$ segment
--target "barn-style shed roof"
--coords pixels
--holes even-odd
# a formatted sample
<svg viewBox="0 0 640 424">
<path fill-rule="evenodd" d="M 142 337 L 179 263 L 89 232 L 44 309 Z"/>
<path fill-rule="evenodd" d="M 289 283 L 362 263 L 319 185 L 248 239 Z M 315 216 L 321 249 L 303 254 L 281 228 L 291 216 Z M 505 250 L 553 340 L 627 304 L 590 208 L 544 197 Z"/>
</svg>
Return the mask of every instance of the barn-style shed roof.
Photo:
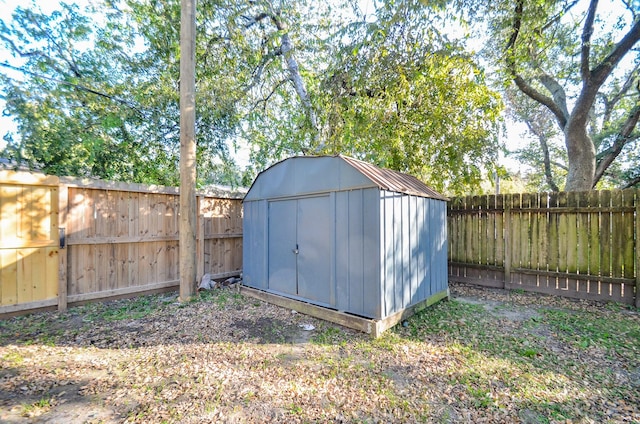
<svg viewBox="0 0 640 424">
<path fill-rule="evenodd" d="M 382 190 L 447 201 L 446 197 L 432 189 L 414 176 L 383 168 L 343 155 L 334 156 L 300 156 L 288 158 L 273 165 L 258 175 L 246 196 L 245 201 L 282 197 L 306 195 L 316 193 L 367 188 L 378 188 Z"/>
</svg>

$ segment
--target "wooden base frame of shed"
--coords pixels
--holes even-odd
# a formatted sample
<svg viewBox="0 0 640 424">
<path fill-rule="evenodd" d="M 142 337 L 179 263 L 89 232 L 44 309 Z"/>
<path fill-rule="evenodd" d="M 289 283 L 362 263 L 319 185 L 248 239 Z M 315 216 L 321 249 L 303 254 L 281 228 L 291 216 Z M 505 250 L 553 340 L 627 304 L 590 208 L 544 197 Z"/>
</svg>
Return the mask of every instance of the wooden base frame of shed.
<svg viewBox="0 0 640 424">
<path fill-rule="evenodd" d="M 393 314 L 383 319 L 378 320 L 369 318 L 362 317 L 334 310 L 267 292 L 245 286 L 241 286 L 239 291 L 243 294 L 269 303 L 296 311 L 300 313 L 331 322 L 369 334 L 374 338 L 379 337 L 382 333 L 403 320 L 444 299 L 449 299 L 449 289 L 444 290 L 418 303 Z"/>
</svg>

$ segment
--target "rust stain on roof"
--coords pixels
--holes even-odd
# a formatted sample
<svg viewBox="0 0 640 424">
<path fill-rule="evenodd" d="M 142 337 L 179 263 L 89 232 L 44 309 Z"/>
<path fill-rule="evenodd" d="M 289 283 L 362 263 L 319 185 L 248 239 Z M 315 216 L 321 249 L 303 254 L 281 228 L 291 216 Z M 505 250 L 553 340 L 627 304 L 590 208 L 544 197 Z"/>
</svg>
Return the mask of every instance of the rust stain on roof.
<svg viewBox="0 0 640 424">
<path fill-rule="evenodd" d="M 449 199 L 429 187 L 417 178 L 413 176 L 389 169 L 381 168 L 369 163 L 343 155 L 337 155 L 342 159 L 360 172 L 384 190 L 437 199 L 446 201 Z"/>
</svg>

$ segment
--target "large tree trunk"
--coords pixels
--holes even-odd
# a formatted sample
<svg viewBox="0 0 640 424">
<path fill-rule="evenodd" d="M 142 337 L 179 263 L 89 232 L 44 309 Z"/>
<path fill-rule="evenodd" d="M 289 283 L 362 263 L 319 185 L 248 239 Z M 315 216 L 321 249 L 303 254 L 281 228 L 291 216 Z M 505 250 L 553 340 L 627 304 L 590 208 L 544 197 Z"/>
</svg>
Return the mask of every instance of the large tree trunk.
<svg viewBox="0 0 640 424">
<path fill-rule="evenodd" d="M 540 69 L 536 69 L 539 75 L 538 79 L 552 97 L 538 90 L 520 74 L 516 61 L 518 57 L 515 47 L 523 27 L 525 0 L 516 0 L 510 37 L 507 43 L 506 65 L 517 87 L 527 96 L 548 108 L 555 116 L 564 133 L 568 159 L 568 172 L 565 190 L 572 191 L 591 190 L 613 159 L 609 163 L 603 162 L 596 175 L 596 154 L 595 147 L 587 132 L 589 116 L 599 91 L 607 79 L 626 54 L 633 49 L 635 44 L 640 40 L 640 19 L 635 19 L 631 28 L 618 42 L 609 49 L 609 53 L 593 67 L 591 63 L 592 38 L 599 0 L 590 0 L 582 31 L 580 57 L 580 74 L 582 81 L 582 87 L 573 110 L 569 113 L 566 106 L 566 93 L 557 80 Z M 617 156 L 624 146 L 624 136 L 614 148 L 621 150 L 611 150 L 611 154 Z M 631 132 L 637 123 L 632 112 L 627 122 Z M 570 9 L 579 2 L 574 0 L 569 6 Z M 619 134 L 625 136 L 624 128 Z"/>
<path fill-rule="evenodd" d="M 568 172 L 565 189 L 567 191 L 584 191 L 592 189 L 596 165 L 596 153 L 594 145 L 586 130 L 586 126 L 575 121 L 574 119 L 570 119 L 564 130 L 565 140 L 568 156 Z"/>
</svg>

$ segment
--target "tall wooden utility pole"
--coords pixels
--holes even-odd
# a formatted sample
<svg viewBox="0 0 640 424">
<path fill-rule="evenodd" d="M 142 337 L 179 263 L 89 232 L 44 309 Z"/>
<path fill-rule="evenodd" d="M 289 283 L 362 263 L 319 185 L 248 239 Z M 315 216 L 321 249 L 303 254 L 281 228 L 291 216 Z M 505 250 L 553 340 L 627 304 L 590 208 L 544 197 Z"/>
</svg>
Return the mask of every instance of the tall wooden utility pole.
<svg viewBox="0 0 640 424">
<path fill-rule="evenodd" d="M 179 231 L 180 279 L 180 300 L 187 301 L 195 294 L 196 282 L 196 197 L 195 193 L 196 175 L 195 101 L 195 22 L 196 0 L 181 0 L 180 63 L 180 204 Z"/>
</svg>

